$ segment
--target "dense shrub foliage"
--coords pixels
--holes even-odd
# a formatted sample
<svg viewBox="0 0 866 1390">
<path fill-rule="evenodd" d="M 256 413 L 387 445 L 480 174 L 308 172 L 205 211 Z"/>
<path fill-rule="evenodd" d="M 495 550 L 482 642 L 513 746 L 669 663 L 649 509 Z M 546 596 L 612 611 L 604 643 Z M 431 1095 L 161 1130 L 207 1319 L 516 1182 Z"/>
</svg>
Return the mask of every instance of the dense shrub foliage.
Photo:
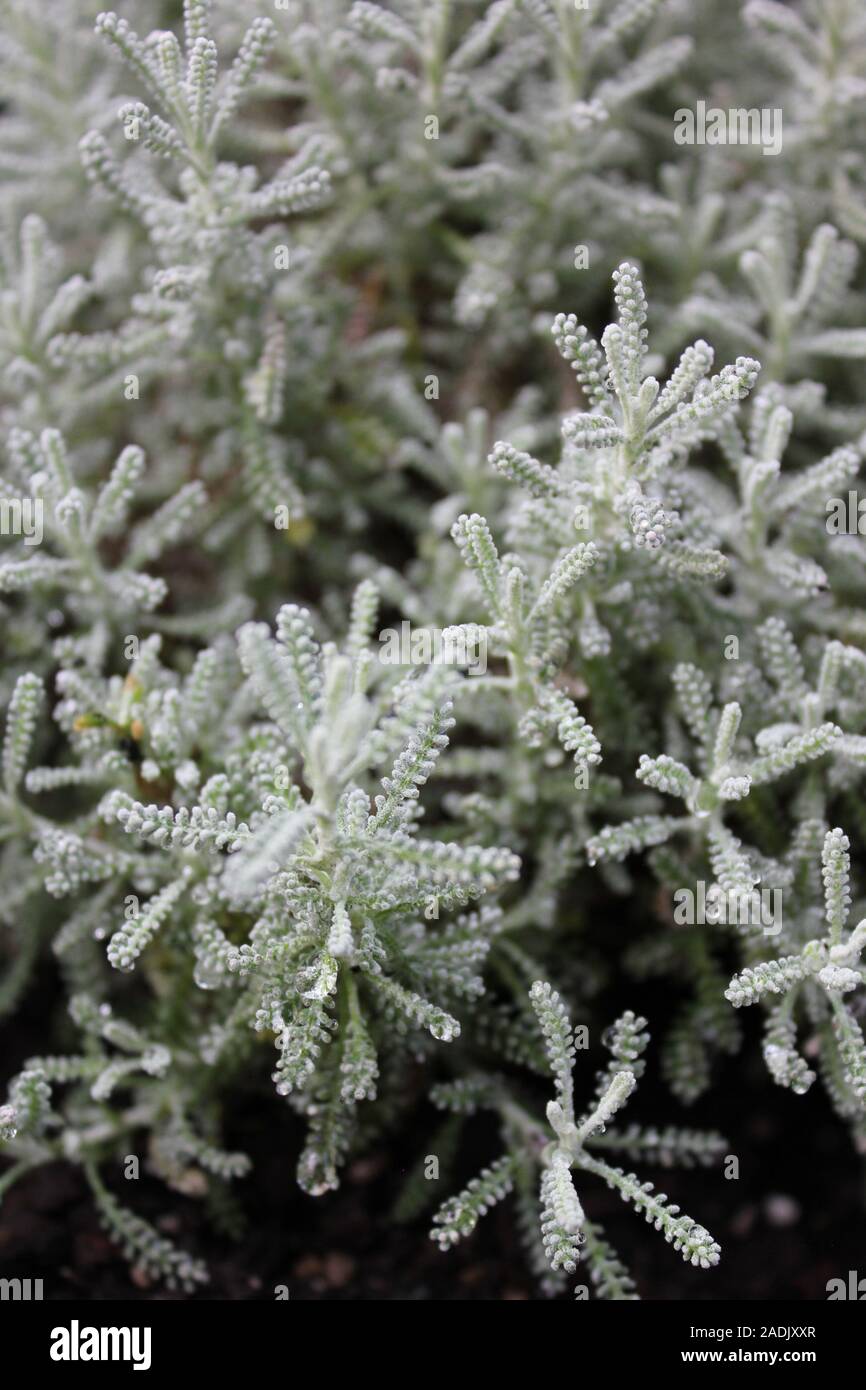
<svg viewBox="0 0 866 1390">
<path fill-rule="evenodd" d="M 3 0 L 0 569 L 5 721 L 0 799 L 1 1007 L 6 1014 L 59 971 L 69 1016 L 45 1022 L 45 1048 L 13 1076 L 0 1117 L 0 1193 L 31 1167 L 60 1158 L 83 1168 L 109 1233 L 144 1272 L 191 1291 L 207 1269 L 136 1215 L 130 1155 L 186 1197 L 220 1203 L 251 1169 L 223 1128 L 242 1092 L 306 1118 L 297 1182 L 325 1202 L 350 1155 L 412 1125 L 421 1095 L 457 1119 L 489 1110 L 502 1145 L 459 1196 L 421 1151 L 408 1204 L 430 1202 L 434 1238 L 445 1251 L 508 1193 L 540 1290 L 630 1300 L 636 1285 L 593 1216 L 593 1191 L 607 1183 L 699 1271 L 719 1262 L 719 1244 L 630 1165 L 722 1165 L 739 1138 L 675 1127 L 683 1107 L 712 1088 L 718 1057 L 739 1052 L 741 1008 L 762 1009 L 767 1082 L 802 1093 L 815 1083 L 866 1146 L 866 917 L 862 781 L 866 760 L 866 572 L 857 491 L 863 449 L 866 19 L 861 0 L 492 0 L 177 0 L 137 0 L 105 14 L 87 0 Z M 658 976 L 680 1001 L 655 1034 L 671 1104 L 652 1126 L 621 1119 L 646 1063 L 647 1021 L 608 998 Z"/>
</svg>

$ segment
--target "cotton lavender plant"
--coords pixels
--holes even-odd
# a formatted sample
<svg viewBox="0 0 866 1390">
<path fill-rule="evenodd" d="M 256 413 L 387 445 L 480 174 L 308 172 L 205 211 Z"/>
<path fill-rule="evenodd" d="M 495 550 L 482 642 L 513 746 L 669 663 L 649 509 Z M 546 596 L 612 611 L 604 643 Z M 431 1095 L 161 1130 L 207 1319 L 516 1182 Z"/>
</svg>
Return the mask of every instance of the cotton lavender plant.
<svg viewBox="0 0 866 1390">
<path fill-rule="evenodd" d="M 398 1138 L 418 1151 L 417 1171 L 392 1175 L 396 1212 L 431 1218 L 434 1242 L 448 1252 L 494 1203 L 508 1204 L 540 1294 L 629 1300 L 645 1293 L 609 1240 L 595 1202 L 605 1188 L 633 1206 L 711 1290 L 721 1244 L 660 1190 L 653 1170 L 701 1165 L 717 1234 L 725 1158 L 747 1141 L 678 1122 L 741 1059 L 743 1016 L 763 1011 L 766 1079 L 798 1095 L 821 1086 L 862 1153 L 866 1135 L 862 776 L 866 762 L 866 590 L 858 484 L 864 449 L 866 171 L 861 150 L 866 36 L 860 4 L 638 0 L 579 6 L 551 1 L 149 0 L 102 12 L 87 0 L 0 0 L 3 152 L 0 156 L 0 608 L 4 726 L 0 772 L 0 1012 L 14 1033 L 22 1006 L 59 975 L 66 1003 L 35 1043 L 25 1021 L 0 1118 L 0 1197 L 38 1165 L 62 1160 L 80 1170 L 102 1224 L 141 1278 L 200 1291 L 209 1270 L 136 1210 L 130 1155 L 183 1203 L 239 1204 L 256 1155 L 232 1147 L 233 1116 L 252 1096 L 265 1143 L 271 1106 L 290 1109 L 302 1199 L 327 1203 L 354 1157 Z M 727 103 L 784 113 L 780 151 L 676 143 L 673 115 L 723 91 Z M 620 1115 L 649 1065 L 671 1093 L 662 1118 L 638 1095 L 629 1124 Z M 461 1191 L 463 1125 L 476 1114 L 488 1157 Z M 654 980 L 677 990 L 672 1018 L 652 1018 Z M 627 913 L 631 939 L 593 930 Z"/>
</svg>

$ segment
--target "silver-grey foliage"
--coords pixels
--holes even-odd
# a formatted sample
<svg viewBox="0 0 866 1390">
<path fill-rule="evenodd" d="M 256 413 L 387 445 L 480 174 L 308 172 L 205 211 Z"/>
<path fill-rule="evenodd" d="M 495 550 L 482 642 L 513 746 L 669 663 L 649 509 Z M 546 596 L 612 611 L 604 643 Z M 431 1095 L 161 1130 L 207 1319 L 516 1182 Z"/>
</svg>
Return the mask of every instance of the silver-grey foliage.
<svg viewBox="0 0 866 1390">
<path fill-rule="evenodd" d="M 866 584 L 856 491 L 864 453 L 866 26 L 861 0 L 715 1 L 361 0 L 141 0 L 98 15 L 88 0 L 0 0 L 0 403 L 4 449 L 0 490 L 1 696 L 6 710 L 0 795 L 1 1010 L 8 1015 L 56 962 L 78 1043 L 55 1054 L 54 1031 L 11 1080 L 0 1133 L 12 1162 L 0 1191 L 34 1165 L 61 1158 L 82 1167 L 106 1228 L 143 1272 L 192 1290 L 208 1273 L 117 1198 L 121 1157 L 149 1130 L 148 1165 L 172 1187 L 218 1201 L 251 1163 L 223 1146 L 223 1119 L 256 1073 L 305 1121 L 297 1181 L 313 1196 L 336 1188 L 348 1155 L 414 1116 L 420 1076 L 450 1126 L 479 1109 L 494 1115 L 502 1151 L 434 1216 L 433 1237 L 446 1250 L 507 1196 L 545 1292 L 572 1275 L 600 1298 L 636 1298 L 635 1283 L 592 1215 L 596 1179 L 621 1195 L 697 1270 L 719 1262 L 712 1235 L 629 1167 L 681 1163 L 722 1171 L 721 1136 L 620 1115 L 644 1067 L 645 1019 L 627 1011 L 604 1036 L 612 1056 L 584 1113 L 574 1107 L 584 1041 L 606 1022 L 605 988 L 662 974 L 682 1001 L 661 1039 L 661 1067 L 676 1104 L 710 1091 L 718 1054 L 738 1052 L 740 1008 L 764 1009 L 767 1080 L 802 1094 L 821 1072 L 831 1104 L 866 1145 L 866 997 L 862 779 L 866 768 Z M 673 118 L 719 90 L 784 116 L 781 149 L 675 142 Z M 403 626 L 444 638 L 434 653 L 387 659 L 382 636 Z M 443 1200 L 451 1177 L 427 1181 L 420 1154 L 404 1210 Z M 699 888 L 712 912 L 683 926 L 673 904 Z M 770 924 L 760 910 L 763 893 L 783 905 Z"/>
</svg>

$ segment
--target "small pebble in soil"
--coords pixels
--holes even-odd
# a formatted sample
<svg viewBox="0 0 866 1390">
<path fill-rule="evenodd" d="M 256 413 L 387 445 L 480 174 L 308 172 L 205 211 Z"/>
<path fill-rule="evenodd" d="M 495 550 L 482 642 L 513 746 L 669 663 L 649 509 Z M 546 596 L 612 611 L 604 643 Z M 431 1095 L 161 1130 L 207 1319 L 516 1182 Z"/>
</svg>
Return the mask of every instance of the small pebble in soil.
<svg viewBox="0 0 866 1390">
<path fill-rule="evenodd" d="M 349 1181 L 359 1185 L 368 1183 L 380 1176 L 385 1166 L 384 1154 L 359 1159 L 352 1163 L 348 1172 Z"/>
<path fill-rule="evenodd" d="M 322 1269 L 322 1262 L 320 1257 L 316 1255 L 305 1255 L 296 1261 L 292 1269 L 292 1273 L 295 1278 L 304 1281 L 312 1281 L 321 1277 Z"/>
<path fill-rule="evenodd" d="M 327 1285 L 331 1288 L 342 1288 L 346 1286 L 355 1274 L 355 1261 L 347 1255 L 339 1252 L 333 1252 L 326 1255 L 324 1259 L 324 1275 Z"/>
<path fill-rule="evenodd" d="M 795 1199 L 785 1194 L 771 1194 L 763 1201 L 763 1210 L 765 1218 L 769 1225 L 779 1228 L 785 1228 L 793 1226 L 799 1222 L 801 1215 L 801 1207 Z"/>
<path fill-rule="evenodd" d="M 729 1229 L 734 1237 L 743 1238 L 748 1236 L 754 1225 L 758 1213 L 756 1205 L 749 1205 L 740 1209 L 730 1221 Z"/>
<path fill-rule="evenodd" d="M 310 1255 L 302 1257 L 293 1267 L 293 1276 L 300 1281 L 308 1282 L 313 1291 L 320 1292 L 330 1289 L 339 1289 L 345 1287 L 354 1276 L 356 1267 L 355 1261 L 349 1256 L 340 1252 L 330 1252 L 324 1256 Z"/>
</svg>

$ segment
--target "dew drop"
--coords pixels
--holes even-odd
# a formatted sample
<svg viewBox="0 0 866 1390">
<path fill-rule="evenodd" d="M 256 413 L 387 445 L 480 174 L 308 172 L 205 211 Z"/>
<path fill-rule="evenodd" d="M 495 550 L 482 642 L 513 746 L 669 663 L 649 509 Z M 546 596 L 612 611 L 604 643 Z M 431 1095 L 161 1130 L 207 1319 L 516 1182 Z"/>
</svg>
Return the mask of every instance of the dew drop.
<svg viewBox="0 0 866 1390">
<path fill-rule="evenodd" d="M 195 968 L 193 976 L 195 985 L 200 989 L 205 990 L 212 990 L 216 988 L 216 983 L 213 972 L 208 970 L 206 966 L 198 963 Z"/>
</svg>

